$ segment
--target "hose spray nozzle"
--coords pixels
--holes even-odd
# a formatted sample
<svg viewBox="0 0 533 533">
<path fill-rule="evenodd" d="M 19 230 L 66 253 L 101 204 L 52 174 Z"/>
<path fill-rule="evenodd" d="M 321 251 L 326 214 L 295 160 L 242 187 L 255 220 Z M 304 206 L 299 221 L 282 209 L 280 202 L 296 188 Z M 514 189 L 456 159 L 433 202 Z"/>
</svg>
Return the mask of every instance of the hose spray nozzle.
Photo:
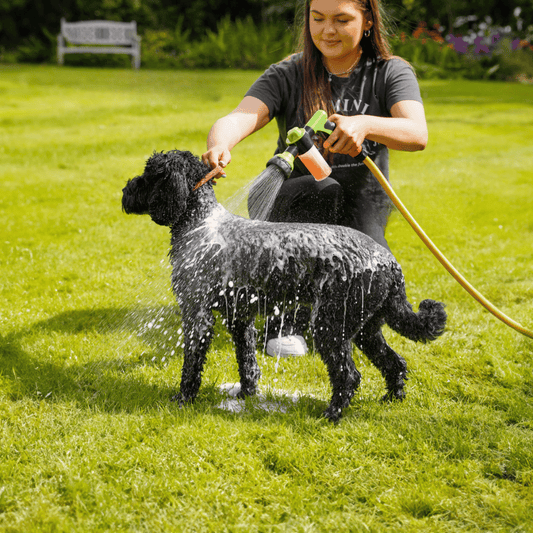
<svg viewBox="0 0 533 533">
<path fill-rule="evenodd" d="M 325 111 L 320 110 L 314 115 L 304 128 L 295 127 L 289 131 L 286 142 L 287 146 L 286 150 L 282 153 L 274 156 L 267 163 L 267 167 L 273 165 L 279 168 L 287 178 L 291 174 L 294 169 L 295 158 L 299 157 L 317 181 L 323 179 L 331 174 L 331 169 L 315 146 L 312 138 L 315 134 L 319 134 L 325 138 L 329 136 L 335 128 L 335 124 L 327 121 L 327 115 Z"/>
<path fill-rule="evenodd" d="M 273 165 L 279 168 L 287 178 L 291 174 L 294 168 L 294 164 L 295 160 L 298 155 L 298 150 L 296 146 L 288 146 L 285 152 L 276 155 L 270 159 L 267 163 L 267 167 Z"/>
<path fill-rule="evenodd" d="M 325 160 L 313 142 L 313 136 L 319 134 L 325 139 L 334 131 L 335 124 L 327 120 L 327 115 L 325 111 L 319 110 L 313 116 L 304 128 L 293 128 L 288 132 L 287 141 L 287 145 L 298 147 L 298 156 L 302 162 L 317 181 L 324 179 L 331 174 L 331 168 Z"/>
<path fill-rule="evenodd" d="M 324 179 L 331 174 L 332 170 L 313 142 L 313 137 L 318 134 L 325 140 L 334 131 L 336 124 L 327 120 L 327 113 L 323 110 L 318 110 L 303 128 L 299 127 L 292 128 L 288 133 L 286 142 L 287 146 L 286 151 L 273 157 L 267 164 L 267 166 L 273 164 L 277 166 L 282 170 L 287 178 L 294 168 L 294 160 L 298 157 L 317 181 Z M 366 152 L 363 150 L 355 159 L 362 161 L 366 158 Z"/>
</svg>

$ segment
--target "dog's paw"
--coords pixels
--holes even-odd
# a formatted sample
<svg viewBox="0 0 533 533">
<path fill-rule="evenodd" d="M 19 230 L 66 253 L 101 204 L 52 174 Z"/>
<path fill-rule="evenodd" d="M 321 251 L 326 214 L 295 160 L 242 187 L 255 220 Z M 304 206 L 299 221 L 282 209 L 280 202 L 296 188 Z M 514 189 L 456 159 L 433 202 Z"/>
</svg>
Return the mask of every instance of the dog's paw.
<svg viewBox="0 0 533 533">
<path fill-rule="evenodd" d="M 342 416 L 342 408 L 330 405 L 324 412 L 323 415 L 326 419 L 333 423 L 338 423 Z"/>
<path fill-rule="evenodd" d="M 241 389 L 236 396 L 239 399 L 245 399 L 246 397 L 250 397 L 256 395 L 257 390 L 255 386 L 251 387 L 247 387 L 241 388 Z"/>
<path fill-rule="evenodd" d="M 192 399 L 186 399 L 181 392 L 179 392 L 170 398 L 170 401 L 176 403 L 180 409 L 187 405 L 192 403 Z"/>
<path fill-rule="evenodd" d="M 402 401 L 406 396 L 406 392 L 402 389 L 397 390 L 393 391 L 388 391 L 381 399 L 382 403 L 383 402 Z"/>
</svg>

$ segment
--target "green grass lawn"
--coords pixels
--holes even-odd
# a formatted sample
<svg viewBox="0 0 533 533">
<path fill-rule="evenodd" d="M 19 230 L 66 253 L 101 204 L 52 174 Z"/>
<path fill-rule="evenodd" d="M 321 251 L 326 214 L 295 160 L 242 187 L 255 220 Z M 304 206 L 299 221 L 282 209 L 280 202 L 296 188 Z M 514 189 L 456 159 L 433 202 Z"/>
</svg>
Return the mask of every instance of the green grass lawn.
<svg viewBox="0 0 533 533">
<path fill-rule="evenodd" d="M 166 260 L 170 232 L 145 218 L 121 213 L 121 190 L 127 180 L 142 172 L 145 159 L 155 150 L 186 149 L 201 155 L 211 123 L 235 107 L 258 72 L 162 72 L 41 67 L 0 66 L 0 531 L 95 531 L 368 532 L 533 531 L 533 342 L 498 321 L 475 302 L 442 268 L 398 214 L 392 216 L 387 239 L 404 270 L 411 302 L 432 298 L 446 302 L 449 320 L 446 334 L 431 345 L 416 345 L 386 330 L 391 345 L 405 356 L 411 371 L 404 403 L 380 404 L 385 384 L 375 369 L 356 351 L 353 356 L 364 377 L 361 387 L 338 426 L 319 418 L 331 394 L 324 367 L 316 355 L 279 362 L 260 354 L 263 388 L 304 392 L 297 405 L 278 400 L 287 412 L 265 412 L 252 400 L 240 414 L 220 410 L 219 385 L 239 379 L 230 340 L 219 325 L 197 403 L 183 410 L 168 401 L 179 380 L 182 360 L 178 320 L 173 311 Z M 443 253 L 496 306 L 531 330 L 533 320 L 533 86 L 455 81 L 421 82 L 430 132 L 430 144 L 422 154 L 391 153 L 391 180 L 396 192 Z M 273 124 L 235 148 L 227 180 L 220 180 L 215 190 L 222 203 L 262 170 L 274 149 L 276 133 Z"/>
</svg>

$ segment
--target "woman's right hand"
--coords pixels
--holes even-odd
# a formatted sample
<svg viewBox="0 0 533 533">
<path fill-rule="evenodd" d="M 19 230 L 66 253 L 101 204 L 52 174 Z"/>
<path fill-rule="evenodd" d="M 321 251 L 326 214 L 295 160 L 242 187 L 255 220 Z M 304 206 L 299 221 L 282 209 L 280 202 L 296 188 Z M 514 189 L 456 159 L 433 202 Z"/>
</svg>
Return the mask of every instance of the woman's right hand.
<svg viewBox="0 0 533 533">
<path fill-rule="evenodd" d="M 231 161 L 231 155 L 230 150 L 226 147 L 214 146 L 202 155 L 202 161 L 208 166 L 213 169 L 219 166 L 223 169 L 227 166 Z M 222 170 L 218 175 L 218 177 L 226 177 L 224 170 Z"/>
</svg>

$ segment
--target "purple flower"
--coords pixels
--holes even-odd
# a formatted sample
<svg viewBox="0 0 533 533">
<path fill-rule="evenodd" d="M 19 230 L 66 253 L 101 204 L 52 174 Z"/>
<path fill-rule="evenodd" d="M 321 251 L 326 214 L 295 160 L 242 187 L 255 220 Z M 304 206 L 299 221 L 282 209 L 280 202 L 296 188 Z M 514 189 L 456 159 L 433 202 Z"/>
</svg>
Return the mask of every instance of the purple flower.
<svg viewBox="0 0 533 533">
<path fill-rule="evenodd" d="M 483 37 L 479 36 L 474 40 L 475 50 L 474 48 L 474 53 L 477 54 L 483 53 L 490 54 L 490 52 L 488 46 L 483 43 Z"/>
<path fill-rule="evenodd" d="M 459 53 L 467 53 L 468 49 L 468 43 L 461 37 L 463 36 L 457 36 L 457 37 L 452 34 L 451 33 L 448 37 L 449 42 L 453 45 L 455 50 Z"/>
</svg>

